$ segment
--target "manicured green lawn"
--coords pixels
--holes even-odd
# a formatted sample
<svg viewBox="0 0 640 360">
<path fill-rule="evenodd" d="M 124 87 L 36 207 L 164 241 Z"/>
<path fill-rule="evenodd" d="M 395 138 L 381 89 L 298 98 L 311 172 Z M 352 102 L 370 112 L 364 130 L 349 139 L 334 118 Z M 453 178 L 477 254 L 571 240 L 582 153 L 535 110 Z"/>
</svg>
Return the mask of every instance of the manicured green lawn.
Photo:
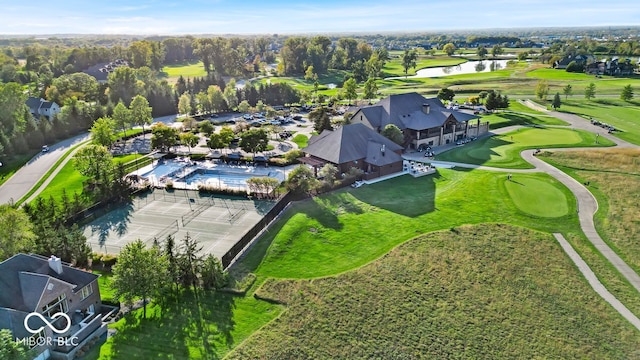
<svg viewBox="0 0 640 360">
<path fill-rule="evenodd" d="M 147 307 L 147 319 L 142 318 L 142 309 L 136 310 L 109 327 L 117 330 L 116 335 L 110 338 L 99 348 L 99 355 L 95 352 L 93 359 L 157 359 L 161 358 L 172 359 L 221 359 L 232 347 L 236 346 L 262 326 L 272 320 L 281 313 L 283 307 L 257 300 L 252 297 L 242 297 L 224 293 L 210 293 L 200 294 L 200 299 L 196 300 L 189 292 L 181 296 L 179 304 L 163 309 L 153 303 Z"/>
<path fill-rule="evenodd" d="M 417 235 L 453 226 L 490 222 L 506 222 L 528 226 L 547 231 L 576 232 L 577 226 L 573 196 L 567 189 L 561 187 L 567 202 L 568 214 L 555 218 L 541 218 L 531 223 L 531 217 L 518 209 L 508 195 L 504 185 L 506 174 L 478 170 L 470 171 L 460 171 L 440 169 L 437 175 L 414 179 L 408 175 L 352 190 L 343 190 L 295 204 L 252 249 L 239 266 L 239 270 L 254 271 L 259 277 L 298 278 L 308 278 L 335 274 L 361 266 L 381 256 L 397 245 Z M 531 174 L 532 177 L 554 182 L 546 174 Z"/>
<path fill-rule="evenodd" d="M 567 215 L 569 210 L 567 197 L 558 183 L 549 179 L 543 179 L 539 177 L 521 173 L 517 174 L 511 174 L 512 178 L 505 183 L 506 190 L 517 208 L 525 213 L 535 217 L 559 217 Z"/>
<path fill-rule="evenodd" d="M 47 186 L 38 196 L 46 199 L 51 196 L 56 200 L 60 200 L 64 191 L 69 198 L 73 198 L 73 194 L 76 193 L 81 194 L 83 187 L 83 182 L 89 178 L 84 176 L 83 176 L 74 168 L 73 159 L 67 162 L 53 179 Z"/>
<path fill-rule="evenodd" d="M 594 292 L 551 235 L 513 226 L 496 224 L 483 224 L 472 226 L 462 226 L 420 236 L 400 246 L 376 261 L 354 271 L 325 278 L 309 280 L 268 280 L 258 291 L 259 295 L 287 303 L 287 309 L 277 320 L 265 326 L 227 357 L 231 359 L 427 359 L 594 358 L 633 358 L 640 347 L 640 338 L 636 329 Z M 466 217 L 465 211 L 458 211 L 458 217 Z"/>
<path fill-rule="evenodd" d="M 615 99 L 596 99 L 592 101 L 573 99 L 563 100 L 562 107 L 558 110 L 569 112 L 589 118 L 590 117 L 597 120 L 611 125 L 620 130 L 614 133 L 615 136 L 632 143 L 640 145 L 640 113 L 640 107 L 638 102 L 630 103 Z"/>
<path fill-rule="evenodd" d="M 458 147 L 436 156 L 436 160 L 448 161 L 481 165 L 504 168 L 521 169 L 534 168 L 519 156 L 521 150 L 537 148 L 584 147 L 611 146 L 615 144 L 601 136 L 597 145 L 595 139 L 595 134 L 580 130 L 559 128 L 527 128 L 504 134 L 481 139 Z"/>
<path fill-rule="evenodd" d="M 180 76 L 183 76 L 186 80 L 186 78 L 203 77 L 207 75 L 202 62 L 198 62 L 196 63 L 186 63 L 170 65 L 165 65 L 162 69 L 160 76 L 167 78 L 167 81 L 171 83 L 175 83 Z"/>
<path fill-rule="evenodd" d="M 108 271 L 92 270 L 93 273 L 101 275 L 98 279 L 98 284 L 100 288 L 100 293 L 102 301 L 115 301 L 114 296 L 114 292 L 111 286 L 112 273 Z"/>
<path fill-rule="evenodd" d="M 297 134 L 293 137 L 292 141 L 298 145 L 298 148 L 302 149 L 303 148 L 307 146 L 309 138 L 304 134 Z"/>
<path fill-rule="evenodd" d="M 44 190 L 40 193 L 39 197 L 48 198 L 50 196 L 59 201 L 64 191 L 68 197 L 72 198 L 74 193 L 80 194 L 82 191 L 83 182 L 88 179 L 88 178 L 80 174 L 74 167 L 74 160 L 70 159 Z M 114 157 L 114 162 L 125 163 L 143 155 L 132 154 L 119 156 Z"/>
<path fill-rule="evenodd" d="M 555 117 L 547 115 L 529 114 L 529 113 L 513 110 L 511 108 L 508 110 L 496 112 L 490 115 L 482 116 L 482 121 L 489 121 L 490 125 L 490 129 L 496 129 L 504 127 L 516 125 L 529 126 L 535 126 L 540 125 L 544 126 L 548 125 L 559 126 L 566 126 L 568 123 Z M 536 112 L 533 109 L 532 112 Z"/>
</svg>

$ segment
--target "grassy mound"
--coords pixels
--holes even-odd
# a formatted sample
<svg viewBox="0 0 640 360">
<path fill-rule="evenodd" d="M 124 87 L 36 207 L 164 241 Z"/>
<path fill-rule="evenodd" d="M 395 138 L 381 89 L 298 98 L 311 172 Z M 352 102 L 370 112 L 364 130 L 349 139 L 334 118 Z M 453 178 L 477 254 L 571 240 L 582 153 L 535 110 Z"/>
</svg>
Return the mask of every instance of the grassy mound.
<svg viewBox="0 0 640 360">
<path fill-rule="evenodd" d="M 396 359 L 431 358 L 630 358 L 639 356 L 640 338 L 636 330 L 596 295 L 550 235 L 505 225 L 481 225 L 463 227 L 424 235 L 395 249 L 380 259 L 357 270 L 334 277 L 311 280 L 269 280 L 259 289 L 259 295 L 287 303 L 289 308 L 280 317 L 263 328 L 230 354 L 231 359 L 265 358 L 272 359 L 294 359 L 307 358 L 322 359 L 373 358 Z"/>
<path fill-rule="evenodd" d="M 409 176 L 404 176 L 356 189 L 341 190 L 306 201 L 295 204 L 283 217 L 252 249 L 240 265 L 243 271 L 256 273 L 259 277 L 306 278 L 330 275 L 346 271 L 368 263 L 380 257 L 397 245 L 420 234 L 461 225 L 494 222 L 512 223 L 550 232 L 559 231 L 566 233 L 577 232 L 578 226 L 574 201 L 568 203 L 570 210 L 566 216 L 555 218 L 538 218 L 533 222 L 529 214 L 521 212 L 514 204 L 504 187 L 506 174 L 479 170 L 463 171 L 440 169 L 436 175 L 416 179 Z M 529 174 L 534 179 L 555 183 L 553 179 L 544 174 Z M 561 200 L 572 199 L 572 194 L 562 187 L 565 197 Z"/>
<path fill-rule="evenodd" d="M 517 174 L 509 181 L 505 181 L 505 186 L 510 197 L 518 209 L 533 216 L 542 217 L 560 217 L 568 214 L 569 209 L 567 196 L 563 192 L 557 183 L 537 177 L 532 177 L 527 174 Z"/>
<path fill-rule="evenodd" d="M 551 148 L 578 147 L 613 146 L 612 142 L 602 137 L 596 143 L 595 134 L 581 130 L 558 128 L 529 128 L 481 139 L 456 148 L 436 156 L 437 160 L 449 161 L 504 168 L 519 169 L 534 168 L 520 157 L 521 150 L 543 147 Z"/>
</svg>

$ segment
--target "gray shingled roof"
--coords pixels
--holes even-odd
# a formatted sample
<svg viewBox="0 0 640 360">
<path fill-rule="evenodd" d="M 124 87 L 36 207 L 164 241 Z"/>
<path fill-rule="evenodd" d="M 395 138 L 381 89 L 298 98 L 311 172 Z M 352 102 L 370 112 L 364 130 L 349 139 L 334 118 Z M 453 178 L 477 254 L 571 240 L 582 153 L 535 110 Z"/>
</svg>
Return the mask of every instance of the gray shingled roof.
<svg viewBox="0 0 640 360">
<path fill-rule="evenodd" d="M 49 277 L 57 279 L 76 286 L 73 291 L 78 291 L 99 277 L 97 275 L 71 267 L 63 263 L 63 270 L 62 274 L 58 274 L 50 268 L 46 257 L 35 255 L 18 254 L 0 263 L 0 307 L 29 312 L 34 311 L 34 307 L 47 284 Z"/>
<path fill-rule="evenodd" d="M 382 166 L 391 164 L 402 161 L 402 156 L 392 151 L 388 151 L 385 146 L 384 152 L 381 144 L 373 141 L 369 141 L 367 149 L 367 155 L 365 161 L 370 164 L 378 166 Z"/>
<path fill-rule="evenodd" d="M 31 109 L 29 110 L 33 110 L 37 111 L 39 108 L 41 104 L 42 100 L 38 98 L 32 97 L 28 97 L 28 98 L 25 103 Z"/>
<path fill-rule="evenodd" d="M 451 116 L 459 122 L 463 122 L 479 118 L 476 116 L 459 111 L 447 109 L 438 98 L 426 98 L 416 92 L 411 93 L 391 95 L 374 105 L 367 106 L 360 109 L 369 121 L 371 127 L 382 129 L 389 124 L 394 124 L 402 130 L 407 128 L 415 130 L 421 130 L 441 126 Z M 423 113 L 423 105 L 429 105 L 429 114 Z M 357 112 L 354 116 L 358 116 Z"/>
<path fill-rule="evenodd" d="M 365 158 L 368 156 L 370 142 L 378 144 L 378 148 L 385 144 L 386 153 L 392 153 L 403 148 L 363 124 L 357 123 L 343 126 L 331 132 L 327 132 L 311 138 L 307 147 L 302 150 L 306 153 L 333 163 L 338 164 Z"/>
</svg>

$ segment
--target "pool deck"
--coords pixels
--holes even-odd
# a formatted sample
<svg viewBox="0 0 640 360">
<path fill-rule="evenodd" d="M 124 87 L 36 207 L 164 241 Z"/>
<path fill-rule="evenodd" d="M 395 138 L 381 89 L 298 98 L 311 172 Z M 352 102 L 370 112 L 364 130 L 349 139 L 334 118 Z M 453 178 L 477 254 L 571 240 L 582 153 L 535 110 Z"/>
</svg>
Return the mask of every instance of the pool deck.
<svg viewBox="0 0 640 360">
<path fill-rule="evenodd" d="M 280 167 L 253 165 L 232 165 L 221 163 L 215 163 L 211 161 L 192 161 L 188 159 L 178 158 L 174 160 L 167 160 L 172 168 L 174 169 L 159 177 L 150 173 L 162 165 L 156 161 L 131 173 L 144 178 L 151 183 L 151 185 L 158 188 L 162 188 L 166 187 L 167 183 L 172 183 L 174 188 L 178 189 L 197 190 L 199 185 L 215 185 L 225 188 L 246 189 L 245 178 L 267 176 L 275 178 L 280 181 L 284 181 L 287 173 L 296 166 Z M 211 174 L 209 177 L 211 181 L 207 181 L 207 174 L 201 174 L 198 181 L 191 182 L 181 181 L 199 170 L 217 170 L 221 173 Z M 175 164 L 182 165 L 184 166 L 175 166 Z"/>
</svg>

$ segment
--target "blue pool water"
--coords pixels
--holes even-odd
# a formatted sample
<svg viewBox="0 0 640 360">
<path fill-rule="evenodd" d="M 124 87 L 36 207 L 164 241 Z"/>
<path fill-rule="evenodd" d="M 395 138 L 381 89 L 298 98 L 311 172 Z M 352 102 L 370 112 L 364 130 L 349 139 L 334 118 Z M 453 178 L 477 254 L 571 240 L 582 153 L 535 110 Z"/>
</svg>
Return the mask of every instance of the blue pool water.
<svg viewBox="0 0 640 360">
<path fill-rule="evenodd" d="M 184 162 L 180 162 L 166 161 L 164 163 L 156 165 L 151 171 L 142 174 L 143 177 L 148 177 L 152 175 L 159 179 L 164 176 L 169 176 L 173 173 L 182 169 L 188 165 Z"/>
<path fill-rule="evenodd" d="M 237 188 L 246 186 L 246 180 L 253 177 L 266 176 L 274 176 L 271 172 L 267 173 L 256 173 L 250 170 L 250 168 L 245 171 L 231 171 L 216 169 L 199 169 L 182 179 L 178 179 L 178 181 L 182 181 L 189 185 L 205 184 L 220 187 L 230 187 Z"/>
</svg>

